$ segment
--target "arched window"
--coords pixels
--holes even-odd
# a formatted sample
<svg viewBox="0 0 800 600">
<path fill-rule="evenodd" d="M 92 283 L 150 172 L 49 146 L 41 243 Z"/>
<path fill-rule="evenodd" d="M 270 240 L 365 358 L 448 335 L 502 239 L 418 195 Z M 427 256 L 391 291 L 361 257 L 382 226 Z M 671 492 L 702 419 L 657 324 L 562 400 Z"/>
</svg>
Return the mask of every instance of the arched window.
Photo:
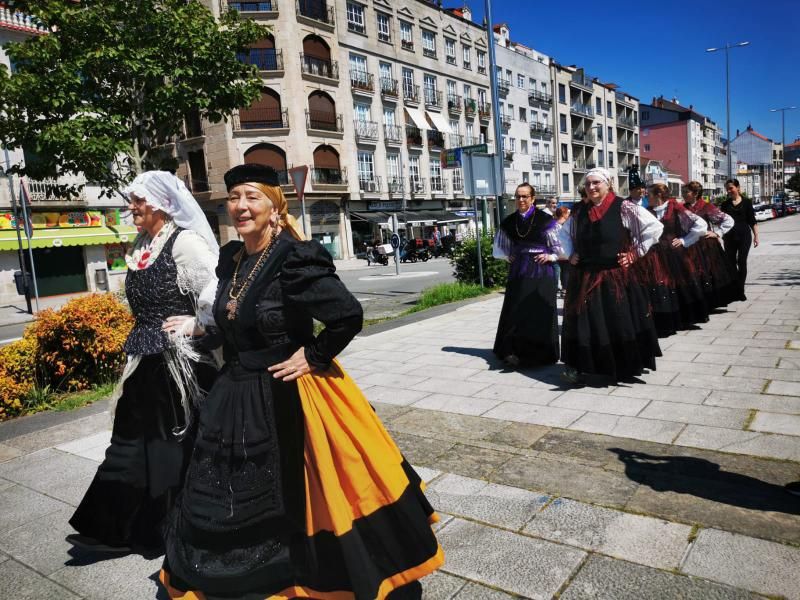
<svg viewBox="0 0 800 600">
<path fill-rule="evenodd" d="M 308 124 L 311 129 L 320 129 L 328 131 L 337 131 L 337 126 L 336 107 L 333 99 L 327 93 L 320 91 L 316 91 L 309 94 L 308 103 L 309 119 Z"/>
<path fill-rule="evenodd" d="M 244 155 L 244 164 L 256 163 L 272 167 L 278 172 L 280 182 L 283 184 L 288 182 L 288 178 L 286 173 L 287 167 L 286 155 L 283 149 L 275 145 L 266 143 L 256 145 L 247 150 Z"/>
<path fill-rule="evenodd" d="M 334 69 L 332 61 L 330 47 L 322 37 L 315 35 L 310 35 L 303 39 L 303 52 L 302 56 L 304 73 L 323 76 L 329 78 L 334 76 Z"/>
<path fill-rule="evenodd" d="M 268 129 L 285 127 L 289 124 L 284 122 L 280 95 L 276 92 L 268 88 L 262 88 L 261 97 L 257 100 L 249 107 L 245 109 L 241 109 L 239 113 L 239 119 L 242 129 Z"/>
<path fill-rule="evenodd" d="M 269 33 L 266 37 L 259 40 L 250 46 L 248 50 L 237 54 L 237 58 L 243 62 L 256 65 L 259 70 L 266 71 L 274 71 L 279 69 L 276 49 L 275 44 L 274 36 Z"/>
<path fill-rule="evenodd" d="M 327 184 L 343 184 L 344 180 L 340 164 L 339 154 L 333 147 L 326 145 L 320 145 L 314 150 L 313 155 L 314 167 L 312 173 L 312 183 Z"/>
</svg>

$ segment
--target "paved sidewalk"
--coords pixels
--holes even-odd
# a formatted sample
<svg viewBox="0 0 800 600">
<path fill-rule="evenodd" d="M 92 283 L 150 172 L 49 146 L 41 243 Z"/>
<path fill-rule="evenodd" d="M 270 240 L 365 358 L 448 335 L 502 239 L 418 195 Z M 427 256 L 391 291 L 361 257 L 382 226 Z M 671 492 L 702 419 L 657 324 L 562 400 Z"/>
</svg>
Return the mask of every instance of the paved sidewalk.
<svg viewBox="0 0 800 600">
<path fill-rule="evenodd" d="M 800 479 L 800 247 L 800 216 L 761 225 L 762 246 L 752 253 L 748 302 L 737 303 L 698 329 L 663 341 L 658 371 L 644 375 L 641 383 L 568 389 L 560 386 L 557 368 L 504 371 L 490 352 L 502 298 L 476 302 L 433 318 L 356 339 L 342 358 L 403 450 L 429 484 L 428 495 L 443 519 L 436 528 L 446 554 L 445 569 L 423 581 L 426 600 L 540 598 L 631 600 L 665 598 L 719 599 L 800 597 L 800 500 L 782 490 L 787 482 Z M 0 426 L 0 538 L 0 598 L 160 598 L 154 578 L 161 562 L 132 556 L 100 561 L 84 554 L 69 555 L 64 536 L 71 532 L 67 520 L 91 479 L 108 442 L 110 419 L 107 413 L 75 412 L 77 419 L 42 428 Z"/>
</svg>

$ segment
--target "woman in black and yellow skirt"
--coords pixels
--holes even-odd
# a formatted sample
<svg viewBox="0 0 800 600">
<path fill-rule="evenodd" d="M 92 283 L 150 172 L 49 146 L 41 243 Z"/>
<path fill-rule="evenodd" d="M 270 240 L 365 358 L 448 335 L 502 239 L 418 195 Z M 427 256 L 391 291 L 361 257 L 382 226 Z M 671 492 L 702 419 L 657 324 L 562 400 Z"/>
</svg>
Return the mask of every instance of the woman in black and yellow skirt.
<svg viewBox="0 0 800 600">
<path fill-rule="evenodd" d="M 172 598 L 195 599 L 228 598 L 401 599 L 421 597 L 419 579 L 443 565 L 443 555 L 430 526 L 438 519 L 423 494 L 423 483 L 403 457 L 354 382 L 346 374 L 334 359 L 362 328 L 362 307 L 338 279 L 330 255 L 316 242 L 304 242 L 294 226 L 274 169 L 253 163 L 234 168 L 224 176 L 229 193 L 227 210 L 243 242 L 231 242 L 221 249 L 218 268 L 219 284 L 214 310 L 217 331 L 207 331 L 206 340 L 218 338 L 227 363 L 199 411 L 198 431 L 183 494 L 167 523 L 165 563 L 160 577 Z M 315 338 L 313 318 L 326 326 Z"/>
</svg>

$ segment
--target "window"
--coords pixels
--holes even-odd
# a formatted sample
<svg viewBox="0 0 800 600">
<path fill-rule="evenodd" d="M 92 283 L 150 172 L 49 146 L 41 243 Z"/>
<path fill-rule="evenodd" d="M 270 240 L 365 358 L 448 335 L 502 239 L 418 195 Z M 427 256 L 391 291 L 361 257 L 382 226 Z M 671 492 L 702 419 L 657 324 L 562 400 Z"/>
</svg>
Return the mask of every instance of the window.
<svg viewBox="0 0 800 600">
<path fill-rule="evenodd" d="M 478 91 L 478 101 L 479 105 L 485 105 L 487 102 L 487 93 L 485 89 L 480 88 Z M 501 113 L 502 111 L 502 106 L 501 108 Z M 513 112 L 513 106 L 512 108 L 511 106 L 512 110 Z"/>
<path fill-rule="evenodd" d="M 650 144 L 644 144 L 644 150 L 645 152 L 649 152 L 651 151 L 651 147 Z"/>
<path fill-rule="evenodd" d="M 462 45 L 462 63 L 464 69 L 471 70 L 471 47 L 466 45 Z"/>
<path fill-rule="evenodd" d="M 547 83 L 545 82 L 541 82 L 541 92 L 545 94 L 547 94 Z"/>
<path fill-rule="evenodd" d="M 604 151 L 602 150 L 598 150 L 598 166 L 603 167 L 604 167 Z"/>
<path fill-rule="evenodd" d="M 404 67 L 402 70 L 402 80 L 403 92 L 405 97 L 414 97 L 414 79 L 413 70 Z"/>
<path fill-rule="evenodd" d="M 537 81 L 534 79 L 533 78 L 529 78 L 529 88 L 531 91 L 535 91 L 537 86 Z"/>
<path fill-rule="evenodd" d="M 567 131 L 567 122 L 566 117 L 564 114 L 560 114 L 559 117 L 559 129 L 561 133 L 566 133 Z"/>
<path fill-rule="evenodd" d="M 474 124 L 468 121 L 466 124 L 466 145 L 470 145 L 475 143 L 474 130 Z"/>
<path fill-rule="evenodd" d="M 428 74 L 424 74 L 423 79 L 423 85 L 426 105 L 434 105 L 438 104 L 437 95 L 437 79 L 435 76 Z"/>
<path fill-rule="evenodd" d="M 390 184 L 398 184 L 401 182 L 400 163 L 400 156 L 397 154 L 387 154 L 386 158 L 387 174 L 387 179 Z M 397 191 L 395 190 L 390 190 L 391 191 Z"/>
<path fill-rule="evenodd" d="M 611 101 L 606 100 L 606 116 L 610 118 L 613 118 L 612 104 Z"/>
<path fill-rule="evenodd" d="M 414 47 L 413 38 L 413 28 L 412 24 L 401 20 L 400 23 L 400 27 L 401 47 L 404 49 L 413 51 Z"/>
<path fill-rule="evenodd" d="M 568 162 L 569 160 L 568 149 L 567 144 L 561 144 L 561 161 L 564 162 Z"/>
<path fill-rule="evenodd" d="M 383 13 L 379 12 L 377 14 L 377 29 L 379 41 L 391 43 L 391 17 Z"/>
<path fill-rule="evenodd" d="M 564 84 L 558 84 L 558 94 L 559 102 L 563 104 L 566 104 L 566 89 Z"/>
<path fill-rule="evenodd" d="M 530 123 L 536 123 L 538 120 L 538 114 L 535 110 L 531 110 L 530 113 Z"/>
<path fill-rule="evenodd" d="M 514 117 L 514 105 L 509 104 L 507 113 L 509 120 L 513 119 Z M 481 103 L 485 103 L 485 99 L 481 99 Z M 502 113 L 502 109 L 501 107 L 501 111 Z"/>
<path fill-rule="evenodd" d="M 464 99 L 468 99 L 472 98 L 471 91 L 471 86 L 466 84 L 465 83 L 463 87 L 464 93 Z"/>
<path fill-rule="evenodd" d="M 445 47 L 446 63 L 456 65 L 456 44 L 455 40 L 448 38 L 444 38 L 445 42 Z"/>
<path fill-rule="evenodd" d="M 420 171 L 419 156 L 409 156 L 409 178 L 412 185 L 412 191 L 416 191 L 419 190 L 420 178 Z"/>
<path fill-rule="evenodd" d="M 527 120 L 527 112 L 525 108 L 523 107 L 519 107 L 519 111 L 518 120 L 524 122 L 528 121 Z"/>
<path fill-rule="evenodd" d="M 456 82 L 451 80 L 447 80 L 446 84 L 447 92 L 448 97 L 452 97 L 457 96 L 457 86 Z"/>
<path fill-rule="evenodd" d="M 613 168 L 614 166 L 614 154 L 613 152 L 609 152 L 608 157 L 608 166 L 609 168 Z"/>
<path fill-rule="evenodd" d="M 650 119 L 649 110 L 644 110 L 642 111 L 641 112 L 641 116 L 642 120 L 648 120 Z"/>
<path fill-rule="evenodd" d="M 392 63 L 379 62 L 379 75 L 382 80 L 387 81 L 392 81 L 393 77 Z"/>
<path fill-rule="evenodd" d="M 371 121 L 371 110 L 370 105 L 357 103 L 354 106 L 354 116 L 356 121 Z"/>
<path fill-rule="evenodd" d="M 502 151 L 506 151 L 507 149 L 507 143 L 506 138 L 507 137 L 503 136 L 501 138 L 501 149 Z"/>
<path fill-rule="evenodd" d="M 486 74 L 486 52 L 478 50 L 477 52 L 477 56 L 478 74 Z"/>
<path fill-rule="evenodd" d="M 547 172 L 545 174 L 545 185 L 548 189 L 551 188 L 551 173 Z"/>
<path fill-rule="evenodd" d="M 366 34 L 364 6 L 353 2 L 347 2 L 347 18 L 348 30 L 354 32 L 362 34 Z"/>
<path fill-rule="evenodd" d="M 568 174 L 562 174 L 562 192 L 568 192 L 570 191 L 570 187 L 569 176 Z"/>
<path fill-rule="evenodd" d="M 424 56 L 434 58 L 436 57 L 436 48 L 435 33 L 422 29 L 422 44 L 423 52 Z"/>
<path fill-rule="evenodd" d="M 596 127 L 597 137 L 597 141 L 602 141 L 603 137 L 603 126 L 601 125 L 597 125 Z"/>
<path fill-rule="evenodd" d="M 384 108 L 383 115 L 383 120 L 385 125 L 392 126 L 396 126 L 396 114 L 394 108 Z"/>
<path fill-rule="evenodd" d="M 613 127 L 609 126 L 607 128 L 607 140 L 610 144 L 614 142 L 613 131 Z"/>
<path fill-rule="evenodd" d="M 522 74 L 518 74 L 517 77 L 517 87 L 521 89 L 525 89 L 525 78 Z"/>
<path fill-rule="evenodd" d="M 505 80 L 508 84 L 509 86 L 512 85 L 513 79 L 512 71 L 508 69 L 506 69 L 506 75 Z"/>
<path fill-rule="evenodd" d="M 538 155 L 539 153 L 539 143 L 532 140 L 531 144 L 532 150 L 531 149 L 531 154 Z"/>
<path fill-rule="evenodd" d="M 528 154 L 528 141 L 526 140 L 520 140 L 520 152 L 523 154 Z"/>
<path fill-rule="evenodd" d="M 602 115 L 602 102 L 601 98 L 597 97 L 594 99 L 596 100 L 595 105 L 596 114 L 598 115 Z"/>
<path fill-rule="evenodd" d="M 508 150 L 512 151 L 510 152 L 515 152 L 516 150 L 516 139 L 512 137 L 509 140 L 509 145 Z"/>
<path fill-rule="evenodd" d="M 363 56 L 354 54 L 350 54 L 349 57 L 351 77 L 360 81 L 362 79 L 366 80 L 367 66 L 367 59 Z"/>
<path fill-rule="evenodd" d="M 358 173 L 360 182 L 371 182 L 375 180 L 374 156 L 372 152 L 358 151 Z"/>
<path fill-rule="evenodd" d="M 441 165 L 441 160 L 431 155 L 429 170 L 431 182 L 431 191 L 442 191 L 443 187 Z"/>
<path fill-rule="evenodd" d="M 524 183 L 528 183 L 529 181 L 529 172 L 523 171 L 522 174 L 522 182 Z"/>
<path fill-rule="evenodd" d="M 544 146 L 544 154 L 549 157 L 551 156 L 550 148 L 550 144 L 549 143 L 545 143 Z"/>
<path fill-rule="evenodd" d="M 639 146 L 639 135 L 640 134 L 636 133 L 634 135 L 634 144 L 637 149 Z"/>
</svg>

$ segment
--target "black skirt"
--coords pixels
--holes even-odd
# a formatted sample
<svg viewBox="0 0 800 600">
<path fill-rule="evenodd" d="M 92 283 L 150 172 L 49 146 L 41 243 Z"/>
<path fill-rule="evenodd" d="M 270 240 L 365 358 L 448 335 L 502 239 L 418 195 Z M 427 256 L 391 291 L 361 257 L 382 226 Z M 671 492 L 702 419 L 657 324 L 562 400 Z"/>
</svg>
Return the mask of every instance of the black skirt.
<svg viewBox="0 0 800 600">
<path fill-rule="evenodd" d="M 168 371 L 162 354 L 143 356 L 137 368 L 124 383 L 122 395 L 117 403 L 110 445 L 93 481 L 69 523 L 76 531 L 111 546 L 127 546 L 144 550 L 158 549 L 162 547 L 161 523 L 173 504 L 182 486 L 193 442 L 191 431 L 179 440 L 172 431 L 185 425 L 178 390 Z M 211 366 L 203 364 L 195 367 L 202 388 L 207 390 L 216 372 Z"/>
<path fill-rule="evenodd" d="M 704 279 L 703 284 L 707 305 L 710 310 L 724 307 L 740 298 L 740 291 L 737 272 L 726 255 L 722 246 L 718 239 L 704 237 L 689 250 L 694 249 L 698 260 L 702 265 Z"/>
</svg>

